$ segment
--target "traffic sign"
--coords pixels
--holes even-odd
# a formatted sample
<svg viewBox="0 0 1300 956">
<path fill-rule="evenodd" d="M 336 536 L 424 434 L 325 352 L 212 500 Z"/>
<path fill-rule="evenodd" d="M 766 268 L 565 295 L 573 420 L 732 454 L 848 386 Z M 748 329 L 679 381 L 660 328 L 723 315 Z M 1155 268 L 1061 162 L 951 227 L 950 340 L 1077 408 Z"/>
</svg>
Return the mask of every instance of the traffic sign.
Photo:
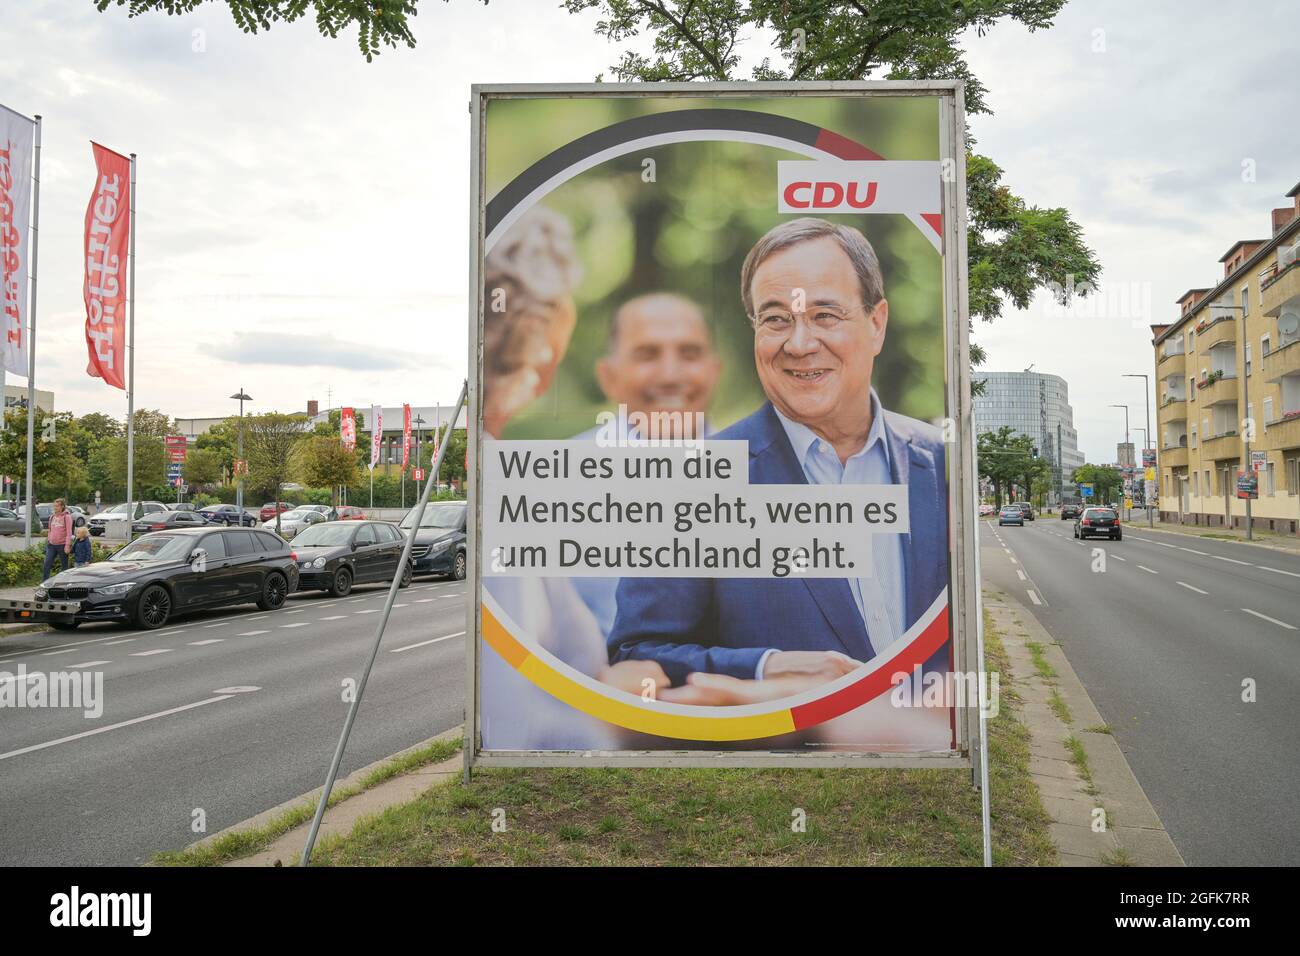
<svg viewBox="0 0 1300 956">
<path fill-rule="evenodd" d="M 1079 491 L 1082 498 L 1090 498 L 1094 496 L 1094 488 L 1092 484 L 1079 484 Z"/>
<path fill-rule="evenodd" d="M 1251 461 L 1251 470 L 1257 473 L 1261 471 L 1267 470 L 1267 453 L 1262 451 L 1253 451 L 1250 453 Z"/>
<path fill-rule="evenodd" d="M 416 468 L 414 471 L 414 480 L 417 482 L 423 481 L 425 476 L 424 469 L 420 468 Z"/>
</svg>

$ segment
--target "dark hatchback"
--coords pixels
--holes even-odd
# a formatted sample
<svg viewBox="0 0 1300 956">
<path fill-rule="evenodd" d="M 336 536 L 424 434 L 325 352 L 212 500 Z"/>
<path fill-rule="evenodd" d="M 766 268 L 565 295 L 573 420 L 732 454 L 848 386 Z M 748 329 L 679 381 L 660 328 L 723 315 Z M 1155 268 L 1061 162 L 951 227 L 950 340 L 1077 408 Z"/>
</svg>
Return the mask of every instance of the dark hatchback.
<svg viewBox="0 0 1300 956">
<path fill-rule="evenodd" d="M 1083 509 L 1081 505 L 1075 504 L 1063 504 L 1061 511 L 1061 520 L 1066 520 L 1079 517 Z"/>
<path fill-rule="evenodd" d="M 466 551 L 467 543 L 467 502 L 435 502 L 427 505 L 418 529 L 416 528 L 412 554 L 415 573 L 447 575 L 456 580 L 462 580 L 466 577 L 467 563 Z M 409 535 L 414 525 L 415 508 L 401 520 L 400 528 Z"/>
<path fill-rule="evenodd" d="M 1101 507 L 1090 507 L 1083 510 L 1074 525 L 1074 538 L 1085 539 L 1092 536 L 1106 536 L 1114 540 L 1122 540 L 1122 531 L 1120 517 L 1115 509 Z"/>
<path fill-rule="evenodd" d="M 299 589 L 324 589 L 335 597 L 349 594 L 354 584 L 391 582 L 399 567 L 405 539 L 396 526 L 386 522 L 364 521 L 325 522 L 308 527 L 294 537 L 294 549 L 299 569 Z M 399 585 L 404 588 L 411 583 L 412 569 L 409 563 L 401 575 Z"/>
<path fill-rule="evenodd" d="M 233 504 L 211 505 L 200 510 L 199 513 L 212 522 L 228 526 L 235 525 L 253 527 L 258 524 L 257 518 L 253 515 Z"/>
<path fill-rule="evenodd" d="M 289 545 L 275 535 L 260 531 L 203 529 L 155 531 L 125 546 L 107 560 L 59 573 L 36 588 L 35 600 L 80 601 L 80 609 L 72 622 L 54 626 L 67 630 L 89 621 L 127 621 L 143 629 L 160 628 L 175 616 L 197 610 L 255 602 L 261 610 L 278 610 L 298 584 L 298 565 Z"/>
</svg>

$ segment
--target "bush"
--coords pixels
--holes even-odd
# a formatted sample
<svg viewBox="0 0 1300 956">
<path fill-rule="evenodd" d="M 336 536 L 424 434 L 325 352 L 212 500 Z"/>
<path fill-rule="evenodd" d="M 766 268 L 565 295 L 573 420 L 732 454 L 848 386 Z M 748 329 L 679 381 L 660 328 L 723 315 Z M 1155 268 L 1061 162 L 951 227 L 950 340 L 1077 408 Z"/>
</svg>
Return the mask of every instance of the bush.
<svg viewBox="0 0 1300 956">
<path fill-rule="evenodd" d="M 42 571 L 45 553 L 44 544 L 12 552 L 0 553 L 0 585 L 13 587 L 36 586 L 42 582 Z M 106 548 L 93 541 L 92 546 L 92 561 L 98 562 L 107 559 L 119 546 Z"/>
</svg>

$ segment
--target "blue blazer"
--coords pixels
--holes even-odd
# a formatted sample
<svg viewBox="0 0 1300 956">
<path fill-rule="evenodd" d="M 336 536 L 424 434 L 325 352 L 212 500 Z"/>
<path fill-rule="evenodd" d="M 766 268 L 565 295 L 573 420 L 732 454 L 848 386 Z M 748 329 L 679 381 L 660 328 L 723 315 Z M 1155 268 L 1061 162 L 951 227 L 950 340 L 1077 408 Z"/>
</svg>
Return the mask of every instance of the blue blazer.
<svg viewBox="0 0 1300 956">
<path fill-rule="evenodd" d="M 789 577 L 779 579 L 669 578 L 622 578 L 617 589 L 617 613 L 608 641 L 611 664 L 625 660 L 656 660 L 676 685 L 691 672 L 721 673 L 750 680 L 765 650 L 837 650 L 865 663 L 876 654 L 846 579 Z M 910 629 L 948 584 L 948 543 L 945 450 L 937 427 L 885 410 L 883 419 L 894 483 L 909 487 L 910 533 L 903 536 L 903 556 L 907 583 L 905 627 Z M 713 437 L 749 442 L 749 479 L 752 484 L 797 484 L 808 482 L 772 404 L 766 402 L 757 412 Z"/>
</svg>

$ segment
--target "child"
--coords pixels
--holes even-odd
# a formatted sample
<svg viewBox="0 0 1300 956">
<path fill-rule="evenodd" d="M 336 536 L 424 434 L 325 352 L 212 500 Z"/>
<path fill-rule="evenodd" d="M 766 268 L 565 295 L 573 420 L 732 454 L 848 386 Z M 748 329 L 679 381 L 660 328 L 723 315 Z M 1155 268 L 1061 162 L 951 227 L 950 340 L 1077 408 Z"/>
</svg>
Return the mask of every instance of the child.
<svg viewBox="0 0 1300 956">
<path fill-rule="evenodd" d="M 75 567 L 79 568 L 89 565 L 92 561 L 92 545 L 87 527 L 83 525 L 75 529 L 73 548 L 73 556 Z"/>
</svg>

